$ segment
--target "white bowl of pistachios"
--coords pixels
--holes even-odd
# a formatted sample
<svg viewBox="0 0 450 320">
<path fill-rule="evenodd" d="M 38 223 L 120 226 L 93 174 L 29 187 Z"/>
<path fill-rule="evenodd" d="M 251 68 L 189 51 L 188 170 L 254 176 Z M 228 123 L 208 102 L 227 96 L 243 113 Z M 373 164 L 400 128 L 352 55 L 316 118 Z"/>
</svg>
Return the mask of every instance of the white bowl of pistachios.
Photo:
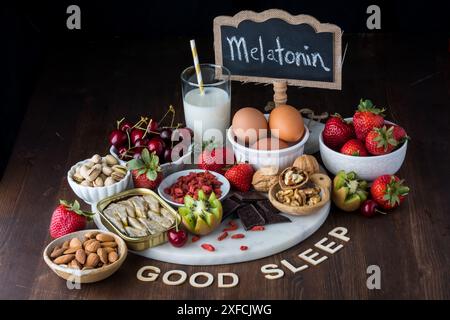
<svg viewBox="0 0 450 320">
<path fill-rule="evenodd" d="M 120 165 L 118 159 L 111 155 L 107 155 L 103 157 L 95 155 L 90 158 L 77 163 L 67 172 L 67 180 L 74 193 L 84 201 L 89 204 L 95 203 L 105 198 L 121 192 L 125 190 L 133 187 L 133 184 L 130 171 L 124 166 Z"/>
</svg>

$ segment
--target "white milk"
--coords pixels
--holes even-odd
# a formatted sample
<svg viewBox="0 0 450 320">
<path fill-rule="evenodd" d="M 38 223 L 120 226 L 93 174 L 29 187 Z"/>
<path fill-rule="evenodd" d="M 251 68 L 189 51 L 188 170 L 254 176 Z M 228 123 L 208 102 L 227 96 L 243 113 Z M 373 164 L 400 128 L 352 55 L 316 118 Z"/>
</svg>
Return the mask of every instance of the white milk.
<svg viewBox="0 0 450 320">
<path fill-rule="evenodd" d="M 226 91 L 222 89 L 213 87 L 205 87 L 205 92 L 202 96 L 198 88 L 190 91 L 186 94 L 183 101 L 186 125 L 194 131 L 194 136 L 196 141 L 201 141 L 201 136 L 204 140 L 208 140 L 214 137 L 215 141 L 225 143 L 225 134 L 226 130 L 230 125 L 230 97 Z"/>
</svg>

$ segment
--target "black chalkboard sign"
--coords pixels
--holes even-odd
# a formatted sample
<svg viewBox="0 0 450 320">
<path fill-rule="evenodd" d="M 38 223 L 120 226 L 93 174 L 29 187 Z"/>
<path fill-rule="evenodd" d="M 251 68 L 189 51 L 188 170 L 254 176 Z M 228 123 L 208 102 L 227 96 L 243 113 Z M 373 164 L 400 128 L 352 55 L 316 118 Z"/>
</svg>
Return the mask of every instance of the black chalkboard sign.
<svg viewBox="0 0 450 320">
<path fill-rule="evenodd" d="M 277 80 L 286 80 L 289 85 L 335 89 L 341 89 L 341 29 L 335 25 L 321 23 L 311 16 L 305 15 L 293 16 L 283 10 L 273 9 L 258 13 L 251 11 L 242 11 L 232 17 L 222 16 L 214 18 L 214 44 L 216 64 L 222 65 L 230 70 L 232 80 L 236 80 L 263 83 L 272 83 Z"/>
</svg>

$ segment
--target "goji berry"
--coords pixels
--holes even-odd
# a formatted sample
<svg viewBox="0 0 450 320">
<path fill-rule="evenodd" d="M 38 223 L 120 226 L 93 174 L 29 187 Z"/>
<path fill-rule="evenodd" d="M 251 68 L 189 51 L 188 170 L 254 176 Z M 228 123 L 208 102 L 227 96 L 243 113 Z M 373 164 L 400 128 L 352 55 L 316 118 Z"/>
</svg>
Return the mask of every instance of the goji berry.
<svg viewBox="0 0 450 320">
<path fill-rule="evenodd" d="M 265 227 L 263 226 L 255 226 L 251 228 L 250 231 L 264 231 L 265 229 Z"/>
<path fill-rule="evenodd" d="M 192 242 L 195 242 L 199 240 L 200 238 L 200 236 L 193 236 L 192 238 Z"/>
<path fill-rule="evenodd" d="M 240 250 L 243 251 L 244 251 L 248 250 L 248 246 L 240 246 Z"/>
<path fill-rule="evenodd" d="M 213 247 L 211 244 L 202 244 L 201 247 L 206 250 L 211 252 L 214 251 L 215 251 L 214 245 Z"/>
<path fill-rule="evenodd" d="M 233 239 L 240 239 L 245 237 L 245 235 L 243 234 L 237 233 L 239 234 L 235 234 L 230 237 Z"/>
<path fill-rule="evenodd" d="M 217 239 L 218 241 L 222 241 L 223 240 L 228 236 L 228 232 L 224 231 L 226 232 L 224 232 L 220 235 L 219 236 Z"/>
<path fill-rule="evenodd" d="M 234 231 L 238 229 L 238 225 L 234 225 L 223 229 L 223 232 L 232 231 Z"/>
<path fill-rule="evenodd" d="M 233 221 L 235 220 L 230 220 L 228 223 L 229 225 L 233 227 L 238 225 Z"/>
</svg>

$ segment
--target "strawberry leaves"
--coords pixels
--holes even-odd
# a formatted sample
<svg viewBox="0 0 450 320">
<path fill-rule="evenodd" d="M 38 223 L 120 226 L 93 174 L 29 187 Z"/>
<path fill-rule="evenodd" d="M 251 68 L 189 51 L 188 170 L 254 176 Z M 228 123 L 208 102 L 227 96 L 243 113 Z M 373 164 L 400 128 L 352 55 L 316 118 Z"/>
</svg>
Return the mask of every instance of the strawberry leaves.
<svg viewBox="0 0 450 320">
<path fill-rule="evenodd" d="M 378 148 L 382 148 L 386 151 L 388 150 L 389 146 L 390 145 L 395 147 L 397 146 L 399 142 L 394 138 L 393 133 L 394 127 L 390 127 L 388 130 L 386 126 L 381 127 L 383 128 L 374 128 L 374 130 L 378 133 L 377 137 L 374 138 L 373 141 L 377 142 L 377 146 Z"/>
<path fill-rule="evenodd" d="M 381 109 L 376 107 L 371 100 L 367 99 L 365 100 L 361 98 L 358 107 L 358 111 L 365 112 L 370 112 L 374 114 L 384 116 L 383 112 L 387 110 L 383 108 Z"/>
<path fill-rule="evenodd" d="M 79 202 L 76 200 L 75 199 L 73 203 L 69 203 L 68 201 L 64 200 L 60 199 L 62 200 L 59 200 L 60 205 L 63 205 L 68 211 L 72 212 L 81 216 L 85 216 L 90 221 L 95 214 L 95 213 L 90 212 L 81 210 L 81 208 Z"/>
<path fill-rule="evenodd" d="M 383 196 L 383 200 L 388 201 L 391 206 L 400 205 L 401 200 L 399 196 L 406 196 L 409 192 L 409 187 L 408 187 L 404 185 L 403 186 L 404 180 L 399 180 L 395 179 L 395 176 L 391 176 L 391 180 L 386 186 L 385 195 Z"/>
<path fill-rule="evenodd" d="M 154 152 L 150 154 L 148 149 L 143 149 L 141 155 L 141 159 L 133 159 L 127 162 L 127 166 L 129 170 L 136 170 L 138 176 L 145 174 L 147 178 L 151 181 L 157 180 L 158 174 L 161 170 L 159 163 L 159 158 Z"/>
</svg>

